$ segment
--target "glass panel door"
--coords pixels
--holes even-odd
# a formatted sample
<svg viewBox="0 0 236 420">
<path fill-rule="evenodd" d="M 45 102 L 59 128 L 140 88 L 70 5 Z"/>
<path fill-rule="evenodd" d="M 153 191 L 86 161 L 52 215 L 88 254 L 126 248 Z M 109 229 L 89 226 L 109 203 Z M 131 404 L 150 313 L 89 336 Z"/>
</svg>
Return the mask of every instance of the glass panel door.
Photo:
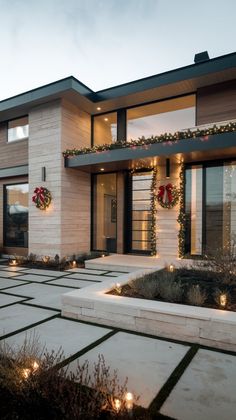
<svg viewBox="0 0 236 420">
<path fill-rule="evenodd" d="M 112 252 L 116 252 L 117 224 L 117 202 L 116 173 L 111 173 L 107 174 L 101 174 L 93 176 L 93 249 L 98 250 Z"/>
<path fill-rule="evenodd" d="M 128 225 L 130 226 L 130 247 L 129 251 L 132 252 L 149 253 L 151 250 L 151 194 L 152 172 L 148 171 L 149 172 L 137 172 L 131 174 L 130 205 L 130 220 Z"/>
</svg>

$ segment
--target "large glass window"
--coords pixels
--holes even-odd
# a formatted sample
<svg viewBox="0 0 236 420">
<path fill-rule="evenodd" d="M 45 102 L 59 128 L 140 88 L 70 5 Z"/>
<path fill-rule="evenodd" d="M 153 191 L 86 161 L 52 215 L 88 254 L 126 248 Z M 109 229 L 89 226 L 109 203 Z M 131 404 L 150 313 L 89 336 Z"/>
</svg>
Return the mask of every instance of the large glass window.
<svg viewBox="0 0 236 420">
<path fill-rule="evenodd" d="M 28 184 L 17 184 L 13 185 L 9 185 L 5 186 L 5 200 L 4 204 L 5 208 L 4 219 L 4 234 L 5 240 L 4 242 L 5 246 L 14 247 L 28 247 Z"/>
<path fill-rule="evenodd" d="M 151 208 L 151 194 L 152 172 L 148 171 L 149 172 L 136 172 L 131 175 L 131 201 L 130 205 L 131 209 L 131 242 L 130 251 L 137 252 L 151 252 L 151 225 L 152 221 Z"/>
<path fill-rule="evenodd" d="M 115 111 L 114 113 L 110 113 L 94 117 L 93 134 L 93 139 L 94 145 L 106 144 L 110 144 L 116 142 L 117 140 L 117 114 Z"/>
<path fill-rule="evenodd" d="M 201 255 L 205 252 L 209 253 L 216 250 L 229 247 L 232 241 L 236 239 L 236 161 L 230 162 L 223 162 L 219 164 L 210 164 L 194 165 L 186 169 L 185 209 L 186 215 L 186 252 L 192 255 Z"/>
<path fill-rule="evenodd" d="M 127 142 L 138 138 L 142 136 L 148 137 L 166 133 L 173 133 L 179 130 L 189 128 L 195 126 L 195 94 L 183 97 L 169 100 L 133 108 L 127 111 Z"/>
<path fill-rule="evenodd" d="M 116 182 L 116 173 L 109 174 L 100 174 L 93 177 L 93 249 L 98 250 L 102 250 L 110 252 L 116 252 L 117 222 L 117 205 Z"/>
<path fill-rule="evenodd" d="M 11 142 L 28 138 L 29 134 L 28 116 L 27 118 L 27 116 L 24 117 L 15 119 L 8 122 L 8 142 Z"/>
</svg>

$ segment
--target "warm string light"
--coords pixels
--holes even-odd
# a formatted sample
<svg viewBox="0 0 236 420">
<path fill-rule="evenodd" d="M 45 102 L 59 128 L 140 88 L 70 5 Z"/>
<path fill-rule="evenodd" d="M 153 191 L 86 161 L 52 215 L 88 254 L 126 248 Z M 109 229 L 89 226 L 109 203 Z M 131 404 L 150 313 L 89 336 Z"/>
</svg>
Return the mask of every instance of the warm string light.
<svg viewBox="0 0 236 420">
<path fill-rule="evenodd" d="M 179 176 L 180 180 L 179 193 L 179 215 L 177 220 L 179 224 L 179 231 L 178 235 L 179 243 L 179 258 L 183 258 L 185 254 L 185 235 L 186 217 L 184 209 L 185 209 L 184 197 L 185 179 L 184 169 L 184 165 L 185 164 L 181 163 L 180 173 Z"/>
<path fill-rule="evenodd" d="M 157 224 L 156 220 L 157 210 L 157 196 L 156 192 L 157 186 L 157 170 L 156 166 L 153 170 L 151 186 L 151 254 L 152 256 L 156 256 L 157 252 Z"/>
<path fill-rule="evenodd" d="M 203 140 L 209 140 L 208 136 L 213 135 L 236 131 L 236 122 L 232 122 L 225 125 L 220 126 L 214 125 L 213 127 L 202 129 L 197 128 L 195 131 L 189 129 L 185 131 L 177 132 L 173 134 L 169 133 L 165 133 L 161 135 L 148 137 L 149 138 L 142 137 L 137 140 L 133 140 L 129 142 L 123 141 L 118 141 L 110 144 L 96 145 L 91 148 L 85 147 L 87 148 L 72 149 L 68 149 L 62 153 L 64 157 L 74 156 L 84 154 L 105 152 L 109 150 L 119 149 L 124 148 L 130 148 L 135 150 L 137 146 L 138 147 L 142 147 L 145 149 L 152 144 L 156 144 L 166 142 L 170 144 L 176 143 L 180 140 L 202 137 Z"/>
</svg>

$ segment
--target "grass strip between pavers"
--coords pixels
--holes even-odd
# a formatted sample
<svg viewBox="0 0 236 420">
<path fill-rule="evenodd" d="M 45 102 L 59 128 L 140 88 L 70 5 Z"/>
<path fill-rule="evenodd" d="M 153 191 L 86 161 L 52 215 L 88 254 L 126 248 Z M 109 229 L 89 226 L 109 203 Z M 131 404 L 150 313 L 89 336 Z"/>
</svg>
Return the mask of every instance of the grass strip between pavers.
<svg viewBox="0 0 236 420">
<path fill-rule="evenodd" d="M 199 345 L 193 345 L 188 351 L 180 362 L 169 377 L 149 406 L 149 410 L 154 413 L 158 412 L 168 397 L 175 386 L 176 385 L 186 369 L 189 365 L 196 354 L 200 347 Z"/>
<path fill-rule="evenodd" d="M 117 334 L 117 331 L 112 331 L 114 330 L 110 331 L 106 334 L 97 340 L 91 343 L 90 344 L 74 354 L 70 356 L 58 364 L 55 367 L 59 369 L 64 367 L 70 363 L 86 353 L 96 347 L 100 344 L 116 334 Z"/>
<path fill-rule="evenodd" d="M 10 337 L 17 334 L 25 331 L 31 328 L 33 328 L 43 323 L 51 320 L 58 317 L 59 314 L 55 314 L 45 319 L 41 320 L 29 325 L 12 332 L 4 335 L 0 337 L 0 341 Z"/>
</svg>

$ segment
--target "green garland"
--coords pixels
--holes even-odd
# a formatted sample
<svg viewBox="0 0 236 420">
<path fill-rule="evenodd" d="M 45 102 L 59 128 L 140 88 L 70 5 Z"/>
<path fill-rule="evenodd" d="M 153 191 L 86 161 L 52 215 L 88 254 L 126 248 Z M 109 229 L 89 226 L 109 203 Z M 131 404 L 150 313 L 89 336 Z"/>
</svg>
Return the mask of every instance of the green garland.
<svg viewBox="0 0 236 420">
<path fill-rule="evenodd" d="M 197 128 L 196 130 L 192 131 L 190 129 L 186 131 L 178 131 L 173 134 L 167 133 L 157 136 L 152 136 L 148 138 L 142 137 L 138 138 L 138 140 L 133 140 L 130 142 L 120 141 L 113 143 L 109 144 L 97 145 L 91 148 L 85 147 L 87 148 L 72 149 L 68 149 L 62 153 L 64 157 L 66 157 L 86 154 L 91 153 L 98 153 L 105 152 L 111 150 L 125 148 L 136 149 L 136 147 L 142 147 L 147 148 L 149 145 L 154 144 L 166 142 L 176 142 L 180 140 L 186 139 L 190 139 L 200 137 L 206 137 L 210 135 L 221 134 L 227 132 L 231 132 L 236 131 L 236 122 L 232 122 L 225 125 L 217 126 L 216 124 L 212 127 L 205 129 L 201 129 Z"/>
<path fill-rule="evenodd" d="M 179 211 L 179 215 L 177 220 L 180 226 L 179 227 L 178 239 L 179 241 L 179 256 L 180 258 L 184 258 L 185 252 L 185 242 L 186 222 L 185 205 L 184 200 L 185 180 L 184 169 L 184 165 L 182 162 L 180 172 L 179 178 L 180 177 L 179 198 L 179 206 L 180 204 Z"/>
<path fill-rule="evenodd" d="M 157 246 L 156 241 L 157 243 L 156 231 L 157 225 L 156 221 L 157 207 L 157 196 L 156 192 L 157 184 L 157 170 L 156 166 L 153 170 L 151 186 L 151 254 L 152 256 L 156 256 L 157 252 Z"/>
</svg>

